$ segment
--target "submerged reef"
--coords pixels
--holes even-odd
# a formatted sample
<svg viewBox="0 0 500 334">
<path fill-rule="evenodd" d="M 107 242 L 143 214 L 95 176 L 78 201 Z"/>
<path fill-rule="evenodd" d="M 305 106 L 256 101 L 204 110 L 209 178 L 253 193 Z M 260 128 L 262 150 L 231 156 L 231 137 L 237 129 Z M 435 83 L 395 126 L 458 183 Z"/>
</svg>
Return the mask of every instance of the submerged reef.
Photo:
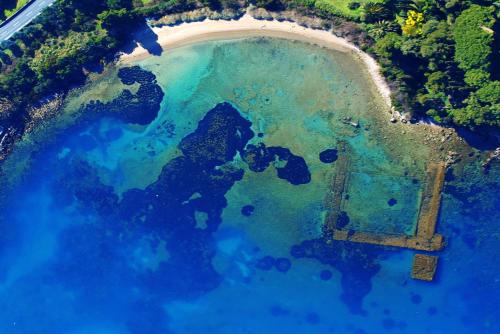
<svg viewBox="0 0 500 334">
<path fill-rule="evenodd" d="M 178 154 L 164 164 L 157 179 L 143 189 L 128 189 L 119 196 L 112 187 L 104 183 L 96 167 L 81 156 L 70 154 L 58 163 L 64 164 L 51 184 L 52 194 L 58 205 L 79 210 L 84 216 L 96 218 L 90 223 L 72 225 L 60 233 L 60 244 L 66 253 L 51 264 L 54 277 L 65 277 L 61 283 L 90 298 L 97 305 L 105 305 L 117 274 L 126 275 L 119 280 L 130 281 L 130 286 L 138 287 L 140 295 L 150 296 L 149 305 L 155 313 L 161 303 L 196 298 L 216 288 L 223 279 L 212 264 L 217 251 L 216 232 L 222 222 L 222 214 L 228 203 L 226 195 L 235 183 L 243 179 L 245 173 L 260 173 L 271 167 L 275 169 L 277 177 L 294 185 L 304 185 L 311 182 L 311 172 L 304 158 L 293 153 L 289 148 L 278 146 L 267 146 L 252 128 L 252 122 L 248 120 L 230 103 L 224 102 L 216 105 L 203 116 L 194 131 L 184 136 L 178 144 Z M 340 271 L 342 275 L 343 300 L 353 313 L 363 313 L 362 300 L 371 288 L 371 278 L 380 270 L 377 260 L 381 248 L 340 242 L 328 243 L 322 239 L 306 240 L 291 248 L 291 257 L 287 258 L 280 254 L 263 254 L 250 262 L 257 269 L 265 271 L 274 270 L 284 275 L 294 270 L 294 259 L 307 257 L 315 259 Z M 164 95 L 153 74 L 138 67 L 121 68 L 118 75 L 124 85 L 139 85 L 136 95 L 126 88 L 111 102 L 94 101 L 82 107 L 82 116 L 91 115 L 91 121 L 103 117 L 115 117 L 125 122 L 145 125 L 151 123 L 157 115 Z M 95 138 L 85 132 L 78 133 L 74 147 L 85 156 L 90 151 L 99 147 L 97 140 L 113 141 L 123 136 L 123 132 L 114 130 L 102 133 L 103 138 Z M 256 204 L 249 201 L 241 205 L 241 219 L 250 221 Z M 330 149 L 322 159 L 330 163 L 336 160 L 336 150 Z M 325 269 L 321 274 L 321 280 L 330 280 L 333 274 Z M 129 330 L 133 333 L 140 333 L 139 327 L 131 320 Z M 338 224 L 347 225 L 350 219 L 345 215 L 340 217 Z M 105 267 L 94 259 L 109 259 L 110 267 Z M 197 222 L 201 213 L 204 218 L 203 225 Z M 81 266 L 85 267 L 85 275 L 78 274 Z M 151 262 L 143 260 L 149 256 L 155 260 Z M 138 305 L 145 300 L 137 299 Z"/>
<path fill-rule="evenodd" d="M 133 66 L 131 67 L 126 67 L 119 69 L 118 76 L 123 84 L 127 85 L 131 85 L 135 83 L 143 84 L 147 84 L 156 81 L 156 76 L 152 73 L 143 69 L 139 66 Z"/>
<path fill-rule="evenodd" d="M 212 259 L 216 252 L 212 234 L 221 222 L 222 211 L 228 205 L 224 194 L 244 175 L 244 171 L 224 164 L 232 161 L 238 150 L 242 150 L 253 134 L 250 128 L 251 123 L 240 116 L 236 109 L 225 102 L 214 107 L 199 124 L 196 130 L 182 140 L 179 146 L 183 154 L 170 160 L 163 168 L 157 180 L 145 189 L 131 189 L 125 192 L 119 202 L 112 188 L 105 186 L 97 176 L 97 171 L 82 160 L 72 160 L 53 186 L 57 191 L 58 200 L 71 205 L 74 198 L 83 212 L 99 215 L 106 222 L 97 224 L 78 225 L 65 231 L 62 238 L 69 243 L 77 242 L 81 247 L 65 247 L 69 251 L 78 253 L 63 257 L 55 264 L 57 272 L 72 272 L 75 264 L 68 260 L 76 257 L 88 265 L 89 277 L 108 277 L 107 282 L 113 280 L 112 270 L 104 270 L 91 264 L 95 257 L 109 256 L 116 257 L 112 262 L 117 266 L 128 266 L 131 261 L 126 251 L 127 247 L 144 243 L 149 252 L 157 253 L 161 242 L 169 259 L 159 262 L 153 271 L 139 262 L 130 280 L 139 280 L 140 286 L 151 289 L 150 293 L 160 294 L 156 298 L 192 298 L 216 287 L 220 281 L 219 275 L 212 266 Z M 93 280 L 82 281 L 76 277 L 66 276 L 69 284 L 84 290 L 84 293 L 95 293 L 100 290 L 94 286 Z M 206 228 L 197 228 L 195 216 L 196 212 L 203 212 L 207 214 Z"/>
<path fill-rule="evenodd" d="M 252 205 L 246 205 L 242 207 L 241 212 L 242 215 L 247 217 L 252 215 L 255 209 L 256 208 Z"/>
<path fill-rule="evenodd" d="M 155 298 L 193 298 L 218 286 L 221 278 L 212 265 L 212 260 L 216 253 L 214 233 L 222 222 L 222 213 L 227 204 L 226 194 L 236 182 L 242 179 L 245 172 L 233 162 L 239 152 L 251 171 L 259 172 L 265 170 L 273 161 L 279 177 L 293 184 L 302 184 L 310 181 L 310 173 L 304 159 L 291 153 L 289 149 L 281 147 L 267 147 L 262 143 L 255 145 L 247 145 L 255 135 L 251 128 L 252 123 L 241 116 L 238 110 L 229 103 L 220 103 L 210 110 L 199 122 L 195 131 L 185 136 L 178 145 L 181 154 L 166 163 L 156 181 L 143 189 L 129 189 L 119 198 L 112 187 L 105 185 L 98 176 L 97 170 L 84 160 L 77 158 L 63 159 L 66 166 L 53 183 L 53 194 L 57 202 L 69 207 L 74 205 L 87 215 L 97 215 L 100 223 L 77 225 L 64 231 L 62 241 L 68 251 L 74 253 L 61 258 L 54 264 L 56 272 L 77 272 L 71 259 L 78 258 L 88 265 L 88 275 L 112 284 L 114 273 L 93 264 L 93 258 L 112 257 L 114 265 L 123 267 L 133 265 L 136 272 L 129 278 L 132 282 L 138 280 L 138 285 L 151 290 L 144 292 L 158 294 Z M 155 265 L 154 269 L 129 258 L 126 248 L 143 243 L 153 254 L 160 252 L 160 245 L 169 256 Z M 119 76 L 125 84 L 156 85 L 153 75 L 136 67 L 120 70 Z M 290 259 L 267 256 L 258 261 L 256 267 L 265 270 L 275 269 L 285 274 L 292 266 Z M 101 288 L 96 288 L 97 282 L 91 279 L 82 281 L 80 277 L 66 275 L 68 284 L 86 294 L 95 294 L 95 298 L 101 298 L 98 294 Z M 140 119 L 130 115 L 138 112 L 133 101 L 125 113 L 118 112 L 114 115 L 130 121 L 150 122 L 160 105 L 150 105 L 145 117 Z M 102 108 L 113 114 L 121 103 L 128 104 L 122 97 L 130 94 L 125 92 L 117 99 L 107 104 L 96 102 L 85 108 Z M 82 140 L 81 150 L 86 151 L 96 146 L 91 140 Z M 243 216 L 250 216 L 255 208 L 250 205 L 245 205 L 241 212 Z M 196 220 L 197 213 L 204 213 L 207 218 L 201 228 Z M 78 243 L 81 247 L 68 247 L 72 243 Z M 111 137 L 119 137 L 121 133 L 111 133 Z"/>
<path fill-rule="evenodd" d="M 331 163 L 335 162 L 338 158 L 338 150 L 336 149 L 327 149 L 321 152 L 320 151 L 319 157 L 320 161 L 324 163 Z"/>
<path fill-rule="evenodd" d="M 90 166 L 87 161 L 75 159 L 68 162 L 66 167 L 67 172 L 54 180 L 52 196 L 58 204 L 70 206 L 75 198 L 79 205 L 83 205 L 83 209 L 104 217 L 115 213 L 118 206 L 118 197 L 114 192 L 113 188 L 102 183 L 94 168 Z"/>
<path fill-rule="evenodd" d="M 341 296 L 342 301 L 346 304 L 352 313 L 357 314 L 364 314 L 367 312 L 362 308 L 363 299 L 372 289 L 371 279 L 377 274 L 380 269 L 380 265 L 377 261 L 384 252 L 385 247 L 359 243 L 353 243 L 341 241 L 332 241 L 325 238 L 319 238 L 304 241 L 297 245 L 292 246 L 290 253 L 295 258 L 310 258 L 315 259 L 338 270 L 341 274 L 341 284 L 343 292 Z M 321 273 L 322 279 L 329 279 L 330 274 Z"/>
<path fill-rule="evenodd" d="M 309 169 L 305 161 L 302 157 L 293 154 L 289 149 L 277 146 L 278 147 L 267 147 L 263 142 L 256 145 L 251 144 L 247 146 L 242 156 L 243 160 L 248 164 L 250 170 L 257 172 L 262 172 L 268 168 L 273 162 L 276 162 L 275 167 L 276 168 L 278 177 L 287 181 L 294 185 L 306 184 L 310 182 L 311 176 Z M 280 164 L 286 164 L 280 168 Z"/>
<path fill-rule="evenodd" d="M 127 68 L 123 68 L 119 70 L 118 75 L 123 83 L 127 85 L 131 85 L 138 82 L 140 86 L 136 94 L 127 89 L 123 90 L 120 95 L 110 102 L 106 103 L 93 100 L 81 108 L 80 113 L 84 115 L 99 115 L 117 118 L 127 123 L 132 123 L 142 125 L 150 124 L 156 117 L 160 108 L 160 104 L 163 99 L 164 95 L 163 91 L 156 81 L 156 76 L 152 73 L 143 69 L 138 66 Z"/>
<path fill-rule="evenodd" d="M 194 162 L 205 165 L 208 167 L 213 167 L 232 160 L 237 151 L 241 153 L 249 140 L 254 137 L 254 133 L 251 129 L 251 122 L 241 117 L 239 113 L 233 106 L 228 103 L 220 103 L 211 110 L 199 123 L 197 130 L 183 139 L 179 146 L 184 155 Z"/>
<path fill-rule="evenodd" d="M 246 148 L 242 156 L 243 160 L 248 164 L 250 170 L 254 172 L 262 172 L 266 170 L 274 160 L 274 155 L 271 154 L 268 149 L 264 143 L 260 143 L 256 145 L 249 144 Z"/>
</svg>

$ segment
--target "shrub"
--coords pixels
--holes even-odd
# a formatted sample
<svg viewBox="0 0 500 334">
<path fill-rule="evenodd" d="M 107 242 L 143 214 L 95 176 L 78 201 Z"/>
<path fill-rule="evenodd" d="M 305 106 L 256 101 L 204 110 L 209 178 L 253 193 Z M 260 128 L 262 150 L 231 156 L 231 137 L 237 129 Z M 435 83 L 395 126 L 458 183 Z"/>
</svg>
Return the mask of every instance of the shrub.
<svg viewBox="0 0 500 334">
<path fill-rule="evenodd" d="M 383 3 L 374 3 L 370 2 L 365 4 L 363 8 L 364 10 L 364 20 L 369 23 L 378 21 L 390 18 L 390 13 Z"/>
<path fill-rule="evenodd" d="M 484 85 L 488 82 L 490 78 L 490 74 L 480 69 L 472 69 L 468 71 L 465 74 L 464 80 L 469 86 L 478 88 Z"/>
</svg>

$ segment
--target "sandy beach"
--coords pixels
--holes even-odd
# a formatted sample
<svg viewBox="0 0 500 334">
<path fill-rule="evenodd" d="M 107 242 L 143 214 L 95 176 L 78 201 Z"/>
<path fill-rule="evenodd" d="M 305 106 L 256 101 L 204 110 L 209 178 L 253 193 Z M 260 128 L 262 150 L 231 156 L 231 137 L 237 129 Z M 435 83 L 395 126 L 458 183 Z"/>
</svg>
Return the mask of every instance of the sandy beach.
<svg viewBox="0 0 500 334">
<path fill-rule="evenodd" d="M 331 31 L 317 30 L 303 27 L 293 22 L 265 21 L 256 19 L 246 13 L 238 20 L 207 20 L 199 22 L 184 23 L 179 25 L 173 26 L 156 27 L 152 28 L 154 32 L 158 37 L 157 41 L 165 51 L 193 43 L 215 40 L 222 40 L 264 36 L 281 38 L 306 42 L 343 52 L 350 53 L 361 60 L 387 106 L 391 107 L 391 92 L 385 80 L 380 73 L 378 64 L 372 57 L 344 39 L 333 35 Z M 120 63 L 129 63 L 143 59 L 150 56 L 149 52 L 139 44 L 132 53 L 120 55 Z"/>
</svg>

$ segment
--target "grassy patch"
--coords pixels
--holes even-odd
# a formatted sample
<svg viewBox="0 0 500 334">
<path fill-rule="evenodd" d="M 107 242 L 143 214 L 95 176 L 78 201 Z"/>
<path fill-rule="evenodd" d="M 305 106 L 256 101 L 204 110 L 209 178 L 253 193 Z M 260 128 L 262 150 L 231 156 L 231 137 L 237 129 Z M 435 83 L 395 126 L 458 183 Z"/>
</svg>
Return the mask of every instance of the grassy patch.
<svg viewBox="0 0 500 334">
<path fill-rule="evenodd" d="M 321 10 L 349 18 L 353 18 L 357 19 L 362 17 L 363 12 L 363 6 L 367 3 L 376 3 L 383 2 L 383 0 L 314 0 L 314 6 Z M 356 7 L 350 7 L 351 3 L 357 3 L 360 5 Z"/>
</svg>

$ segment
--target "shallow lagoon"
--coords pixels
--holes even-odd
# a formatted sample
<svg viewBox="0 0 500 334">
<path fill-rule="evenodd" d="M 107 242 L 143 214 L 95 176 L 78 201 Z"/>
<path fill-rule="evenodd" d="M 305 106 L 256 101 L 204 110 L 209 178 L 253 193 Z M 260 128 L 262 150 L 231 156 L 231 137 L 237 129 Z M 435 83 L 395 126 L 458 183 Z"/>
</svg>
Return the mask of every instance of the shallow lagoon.
<svg viewBox="0 0 500 334">
<path fill-rule="evenodd" d="M 437 282 L 423 283 L 408 279 L 413 252 L 345 243 L 330 246 L 321 242 L 322 224 L 329 210 L 335 162 L 323 163 L 319 158 L 321 151 L 338 148 L 340 141 L 348 143 L 351 166 L 349 197 L 343 208 L 349 217 L 349 229 L 398 233 L 412 233 L 426 162 L 434 156 L 424 145 L 415 146 L 422 134 L 388 122 L 388 115 L 357 60 L 348 55 L 300 43 L 273 39 L 251 39 L 205 43 L 179 48 L 136 64 L 154 74 L 164 94 L 158 115 L 146 125 L 128 124 L 126 119 L 102 113 L 76 125 L 69 125 L 81 103 L 94 99 L 109 103 L 125 89 L 139 95 L 140 83 L 125 85 L 113 69 L 84 90 L 76 92 L 67 103 L 66 114 L 19 145 L 4 168 L 3 215 L 0 227 L 0 330 L 7 333 L 271 333 L 279 332 L 350 333 L 490 333 L 498 332 L 499 301 L 491 297 L 499 294 L 498 280 L 500 266 L 494 260 L 498 242 L 499 198 L 495 191 L 498 169 L 483 176 L 479 164 L 449 172 L 438 229 L 450 243 L 442 253 Z M 295 159 L 276 153 L 265 170 L 254 172 L 248 153 L 250 145 L 288 150 Z M 212 108 L 224 102 L 231 103 L 220 109 Z"/>
</svg>

